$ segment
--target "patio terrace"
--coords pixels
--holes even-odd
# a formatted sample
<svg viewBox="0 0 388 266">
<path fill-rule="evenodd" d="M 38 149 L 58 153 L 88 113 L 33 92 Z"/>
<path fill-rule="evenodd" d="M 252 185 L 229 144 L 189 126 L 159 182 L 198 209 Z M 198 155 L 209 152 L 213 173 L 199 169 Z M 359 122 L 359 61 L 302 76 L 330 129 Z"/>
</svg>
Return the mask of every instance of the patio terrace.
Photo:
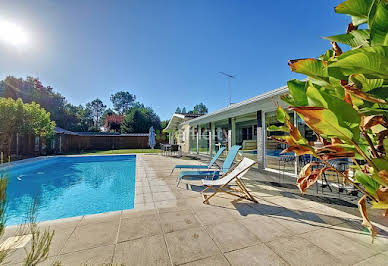
<svg viewBox="0 0 388 266">
<path fill-rule="evenodd" d="M 370 217 L 379 223 L 381 234 L 372 246 L 370 236 L 363 229 L 354 198 L 343 196 L 339 200 L 335 194 L 315 194 L 314 187 L 303 197 L 293 184 L 294 179 L 279 181 L 278 177 L 252 170 L 245 176 L 246 184 L 259 203 L 255 203 L 236 199 L 224 194 L 212 198 L 209 205 L 202 204 L 200 193 L 201 189 L 199 180 L 183 180 L 178 190 L 175 184 L 178 171 L 169 177 L 172 168 L 175 164 L 190 163 L 198 165 L 199 161 L 179 159 L 152 154 L 138 154 L 136 168 L 136 186 L 135 209 L 59 220 L 39 223 L 42 228 L 49 227 L 55 231 L 49 258 L 43 265 L 50 265 L 58 259 L 64 265 L 78 265 L 82 264 L 95 265 L 107 264 L 142 265 L 329 265 L 386 265 L 388 258 L 388 219 L 380 216 Z M 12 255 L 10 265 L 19 265 L 24 256 L 24 248 L 19 248 Z M 7 227 L 4 239 L 13 235 L 16 227 Z"/>
</svg>

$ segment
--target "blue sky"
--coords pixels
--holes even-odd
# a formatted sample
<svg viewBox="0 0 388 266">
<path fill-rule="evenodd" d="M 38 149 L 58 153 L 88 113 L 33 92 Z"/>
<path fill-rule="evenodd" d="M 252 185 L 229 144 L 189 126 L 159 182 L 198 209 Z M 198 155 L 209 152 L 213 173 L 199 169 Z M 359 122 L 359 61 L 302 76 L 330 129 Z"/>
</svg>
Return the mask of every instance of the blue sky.
<svg viewBox="0 0 388 266">
<path fill-rule="evenodd" d="M 325 0 L 264 1 L 240 0 L 178 0 L 174 1 L 126 0 L 121 1 L 83 0 L 38 0 L 32 1 L 2 0 L 0 18 L 20 25 L 28 34 L 29 41 L 22 47 L 15 47 L 0 42 L 0 78 L 11 75 L 24 77 L 28 75 L 36 76 L 62 94 L 73 104 L 84 104 L 98 97 L 108 104 L 110 95 L 118 90 L 126 90 L 136 95 L 138 100 L 151 107 L 164 119 L 168 119 L 178 106 L 192 108 L 195 103 L 204 102 L 211 112 L 226 106 L 228 102 L 227 81 L 218 71 L 236 74 L 236 78 L 232 84 L 232 101 L 237 102 L 285 85 L 288 79 L 302 77 L 290 72 L 287 63 L 288 59 L 316 57 L 331 45 L 319 37 L 343 33 L 349 20 L 346 16 L 334 13 L 334 6 L 343 1 Z"/>
</svg>

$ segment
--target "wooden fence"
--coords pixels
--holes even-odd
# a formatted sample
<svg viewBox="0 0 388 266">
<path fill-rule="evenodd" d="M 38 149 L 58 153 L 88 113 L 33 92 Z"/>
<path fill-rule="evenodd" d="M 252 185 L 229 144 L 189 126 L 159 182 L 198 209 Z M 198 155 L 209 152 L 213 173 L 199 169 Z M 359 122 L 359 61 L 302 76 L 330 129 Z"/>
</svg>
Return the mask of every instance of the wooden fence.
<svg viewBox="0 0 388 266">
<path fill-rule="evenodd" d="M 31 135 L 14 137 L 11 143 L 10 154 L 8 148 L 9 140 L 4 135 L 0 134 L 0 152 L 3 152 L 3 156 L 6 161 L 9 155 L 14 159 L 19 159 L 43 155 L 74 153 L 79 153 L 83 151 L 94 150 L 127 149 L 145 149 L 149 148 L 148 143 L 148 134 L 121 134 L 85 133 L 76 133 L 67 131 L 66 133 L 56 133 L 54 137 L 48 140 Z M 158 140 L 156 144 L 160 144 Z"/>
<path fill-rule="evenodd" d="M 55 143 L 55 149 L 57 153 L 64 153 L 79 152 L 89 150 L 99 150 L 122 149 L 148 149 L 148 134 L 114 135 L 95 135 L 89 136 L 62 134 L 56 136 Z"/>
</svg>

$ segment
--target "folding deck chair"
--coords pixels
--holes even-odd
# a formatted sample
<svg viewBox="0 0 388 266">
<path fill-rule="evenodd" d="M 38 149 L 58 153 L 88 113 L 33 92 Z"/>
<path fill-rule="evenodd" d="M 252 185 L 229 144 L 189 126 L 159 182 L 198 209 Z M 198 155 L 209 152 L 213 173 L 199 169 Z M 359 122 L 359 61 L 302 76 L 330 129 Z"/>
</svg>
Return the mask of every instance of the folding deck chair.
<svg viewBox="0 0 388 266">
<path fill-rule="evenodd" d="M 216 180 L 208 180 L 202 179 L 202 184 L 207 187 L 201 192 L 203 199 L 203 203 L 208 204 L 210 199 L 218 193 L 223 192 L 237 197 L 242 199 L 246 199 L 257 203 L 257 201 L 248 191 L 246 187 L 241 178 L 248 172 L 251 167 L 257 163 L 257 162 L 248 158 L 244 158 L 238 165 L 233 168 L 233 170 Z M 204 193 L 211 189 L 216 191 L 209 196 Z M 238 188 L 231 187 L 230 184 L 233 180 L 237 184 Z M 242 194 L 240 195 L 236 193 Z"/>
<path fill-rule="evenodd" d="M 216 163 L 216 162 L 225 149 L 225 147 L 221 147 L 215 155 L 210 161 L 208 165 L 176 165 L 172 170 L 170 174 L 171 175 L 174 171 L 176 169 L 199 169 L 208 170 L 212 169 L 213 165 L 217 164 Z"/>
<path fill-rule="evenodd" d="M 236 156 L 241 146 L 237 145 L 233 145 L 235 146 L 232 146 L 221 168 L 222 169 L 217 170 L 205 171 L 184 171 L 180 172 L 177 178 L 177 186 L 178 188 L 180 182 L 183 177 L 192 177 L 207 178 L 211 178 L 213 179 L 217 177 L 221 174 L 228 172 L 231 167 Z"/>
</svg>

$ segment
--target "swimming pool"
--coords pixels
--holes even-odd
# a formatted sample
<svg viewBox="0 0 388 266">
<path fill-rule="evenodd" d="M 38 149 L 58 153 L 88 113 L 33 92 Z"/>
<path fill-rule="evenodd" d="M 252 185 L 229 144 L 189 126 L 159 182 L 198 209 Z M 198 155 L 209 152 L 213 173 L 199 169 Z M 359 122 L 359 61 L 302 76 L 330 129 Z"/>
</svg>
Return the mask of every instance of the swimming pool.
<svg viewBox="0 0 388 266">
<path fill-rule="evenodd" d="M 16 164 L 8 169 L 9 184 L 7 189 L 8 203 L 8 216 L 7 225 L 19 224 L 23 222 L 34 198 L 37 197 L 38 201 L 37 221 L 41 221 L 99 213 L 134 208 L 136 155 L 118 155 L 116 156 L 89 156 L 67 157 L 56 157 L 35 161 Z"/>
</svg>

